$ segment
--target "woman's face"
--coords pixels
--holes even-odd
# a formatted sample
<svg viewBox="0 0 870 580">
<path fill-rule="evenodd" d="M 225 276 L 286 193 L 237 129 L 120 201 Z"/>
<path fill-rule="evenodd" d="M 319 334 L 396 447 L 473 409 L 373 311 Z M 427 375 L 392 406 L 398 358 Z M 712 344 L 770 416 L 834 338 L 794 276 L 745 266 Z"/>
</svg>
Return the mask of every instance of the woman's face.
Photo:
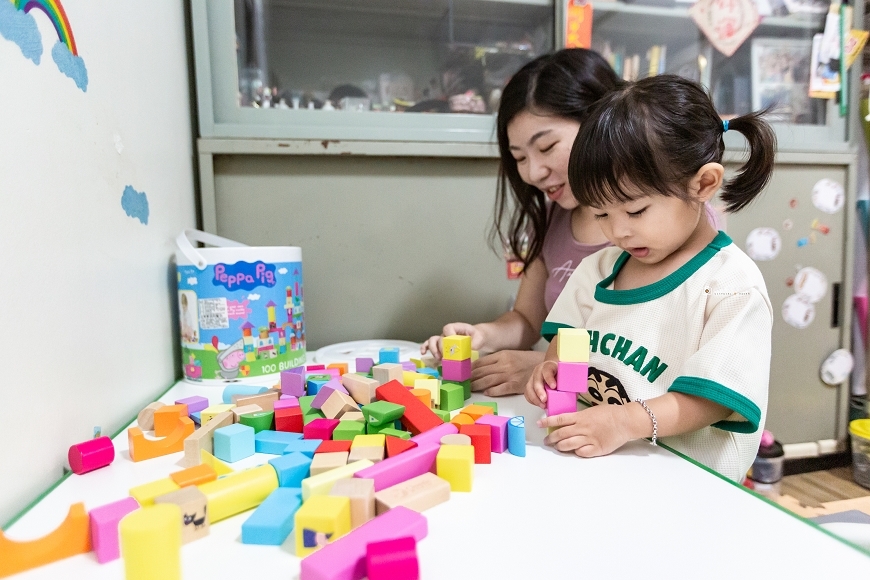
<svg viewBox="0 0 870 580">
<path fill-rule="evenodd" d="M 568 165 L 571 149 L 580 127 L 579 122 L 558 116 L 540 116 L 524 110 L 515 116 L 508 124 L 507 131 L 510 152 L 516 161 L 519 174 L 523 181 L 543 191 L 549 199 L 566 209 L 572 209 L 578 206 L 568 183 Z"/>
</svg>

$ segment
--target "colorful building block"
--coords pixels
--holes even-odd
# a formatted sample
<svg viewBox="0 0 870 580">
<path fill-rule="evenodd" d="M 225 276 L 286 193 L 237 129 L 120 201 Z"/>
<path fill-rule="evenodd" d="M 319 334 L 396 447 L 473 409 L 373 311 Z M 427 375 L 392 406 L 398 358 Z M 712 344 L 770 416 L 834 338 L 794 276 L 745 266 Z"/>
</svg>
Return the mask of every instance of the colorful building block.
<svg viewBox="0 0 870 580">
<path fill-rule="evenodd" d="M 377 427 L 382 426 L 387 426 L 392 427 L 392 424 L 404 414 L 405 406 L 385 401 L 377 401 L 361 407 L 361 411 L 365 417 L 365 421 L 369 424 Z"/>
<path fill-rule="evenodd" d="M 420 475 L 375 493 L 376 513 L 380 515 L 399 506 L 403 506 L 418 512 L 422 512 L 450 499 L 451 486 L 449 482 L 429 472 Z"/>
<path fill-rule="evenodd" d="M 410 440 L 418 444 L 418 446 L 423 446 L 428 444 L 432 444 L 436 445 L 440 444 L 441 438 L 445 435 L 458 433 L 458 427 L 448 422 L 441 425 L 426 432 L 413 436 Z"/>
<path fill-rule="evenodd" d="M 232 411 L 226 411 L 216 415 L 209 421 L 205 423 L 198 429 L 183 441 L 184 456 L 180 464 L 185 467 L 191 467 L 201 463 L 202 452 L 206 452 L 211 455 L 213 451 L 213 434 L 216 429 L 230 425 L 234 423 Z"/>
<path fill-rule="evenodd" d="M 424 378 L 417 378 L 414 382 L 414 389 L 427 389 L 430 393 L 430 399 L 435 406 L 440 405 L 440 396 L 441 384 L 439 380 L 431 377 Z"/>
<path fill-rule="evenodd" d="M 252 404 L 239 407 L 234 407 L 230 410 L 233 414 L 234 420 L 235 423 L 239 423 L 241 415 L 262 412 L 262 408 L 258 405 L 254 404 Z"/>
<path fill-rule="evenodd" d="M 461 412 L 471 417 L 476 422 L 481 416 L 488 415 L 493 415 L 494 413 L 493 408 L 483 405 L 474 404 L 464 407 Z"/>
<path fill-rule="evenodd" d="M 359 447 L 351 449 L 347 462 L 351 463 L 362 460 L 368 460 L 374 463 L 380 462 L 384 459 L 385 449 L 384 447 Z"/>
<path fill-rule="evenodd" d="M 357 436 L 364 434 L 366 431 L 366 424 L 361 422 L 353 421 L 340 421 L 339 425 L 334 430 L 331 437 L 336 440 L 347 440 L 352 441 Z"/>
<path fill-rule="evenodd" d="M 557 369 L 557 390 L 575 393 L 584 393 L 588 392 L 588 363 L 582 362 L 567 362 L 559 361 Z"/>
<path fill-rule="evenodd" d="M 255 386 L 236 383 L 226 385 L 222 392 L 222 402 L 225 404 L 234 404 L 233 397 L 246 397 L 260 394 L 268 392 L 269 388 L 265 386 Z"/>
<path fill-rule="evenodd" d="M 573 413 L 577 411 L 577 394 L 573 392 L 560 391 L 547 389 L 547 399 L 546 403 L 547 409 L 547 416 L 552 416 L 567 413 Z"/>
<path fill-rule="evenodd" d="M 331 375 L 326 374 L 322 375 L 310 375 L 306 381 L 306 391 L 309 396 L 316 396 L 324 385 L 325 385 L 332 379 Z"/>
<path fill-rule="evenodd" d="M 68 460 L 71 470 L 75 473 L 79 475 L 110 465 L 115 457 L 115 450 L 111 439 L 105 436 L 101 436 L 84 442 L 72 445 L 68 451 Z"/>
<path fill-rule="evenodd" d="M 90 525 L 91 544 L 95 553 L 98 563 L 103 564 L 120 558 L 119 534 L 119 522 L 124 516 L 140 507 L 137 501 L 131 497 L 127 497 L 121 500 L 92 509 L 88 514 Z"/>
<path fill-rule="evenodd" d="M 509 419 L 507 432 L 508 442 L 508 451 L 515 456 L 526 457 L 525 425 L 523 416 L 517 416 Z"/>
<path fill-rule="evenodd" d="M 155 498 L 168 493 L 179 490 L 180 486 L 174 482 L 170 477 L 157 480 L 129 488 L 129 493 L 138 503 L 142 507 L 153 505 Z"/>
<path fill-rule="evenodd" d="M 359 412 L 359 407 L 354 399 L 347 393 L 338 391 L 334 391 L 322 405 L 321 411 L 327 419 L 341 419 L 345 413 L 355 412 Z"/>
<path fill-rule="evenodd" d="M 292 452 L 273 459 L 269 459 L 269 463 L 276 473 L 280 487 L 295 488 L 301 488 L 301 481 L 310 476 L 310 467 L 312 462 L 312 458 L 299 452 Z"/>
<path fill-rule="evenodd" d="M 279 487 L 272 492 L 256 509 L 241 526 L 241 541 L 245 544 L 268 545 L 282 545 L 293 529 L 295 514 L 303 503 L 296 490 L 289 488 Z"/>
<path fill-rule="evenodd" d="M 431 408 L 432 406 L 431 392 L 427 389 L 421 389 L 411 388 L 409 392 L 424 404 L 427 408 Z"/>
<path fill-rule="evenodd" d="M 322 442 L 320 439 L 299 439 L 288 444 L 283 453 L 286 454 L 298 452 L 312 458 L 315 452 Z"/>
<path fill-rule="evenodd" d="M 390 540 L 368 543 L 366 553 L 366 567 L 368 580 L 418 580 L 420 576 L 419 571 L 419 566 L 416 548 L 416 540 L 412 537 L 403 537 Z"/>
<path fill-rule="evenodd" d="M 474 460 L 475 464 L 491 464 L 492 445 L 491 438 L 491 428 L 487 425 L 483 425 L 473 424 L 471 425 L 464 425 L 460 427 L 460 433 L 469 436 L 474 450 Z"/>
<path fill-rule="evenodd" d="M 199 465 L 182 470 L 170 474 L 170 479 L 181 488 L 197 485 L 216 480 L 218 475 L 214 468 L 210 465 L 202 463 Z"/>
<path fill-rule="evenodd" d="M 155 505 L 164 504 L 173 504 L 178 506 L 181 512 L 178 521 L 182 531 L 182 543 L 184 544 L 209 535 L 209 522 L 207 516 L 207 500 L 205 495 L 197 486 L 190 486 L 154 498 Z"/>
<path fill-rule="evenodd" d="M 370 435 L 359 435 L 354 438 L 351 445 L 351 449 L 363 447 L 376 447 L 383 448 L 385 444 L 385 436 L 381 434 L 372 434 Z"/>
<path fill-rule="evenodd" d="M 588 363 L 589 359 L 590 341 L 589 333 L 584 329 L 563 327 L 558 329 L 557 336 L 557 357 L 559 361 L 566 362 Z"/>
<path fill-rule="evenodd" d="M 358 478 L 349 478 L 336 481 L 332 488 L 329 495 L 336 496 L 348 497 L 350 501 L 351 524 L 351 528 L 355 529 L 375 517 L 375 497 L 374 484 L 373 480 Z"/>
<path fill-rule="evenodd" d="M 303 558 L 328 543 L 337 539 L 351 531 L 350 504 L 349 498 L 340 496 L 319 495 L 306 500 L 297 511 L 294 518 L 296 547 L 296 557 Z"/>
<path fill-rule="evenodd" d="M 347 390 L 350 396 L 360 405 L 366 405 L 375 400 L 375 389 L 382 384 L 373 378 L 369 378 L 355 373 L 349 373 L 342 376 L 341 380 L 343 385 Z"/>
<path fill-rule="evenodd" d="M 457 410 L 463 407 L 465 401 L 463 387 L 461 384 L 450 382 L 442 382 L 440 390 L 440 410 L 449 412 Z"/>
<path fill-rule="evenodd" d="M 270 464 L 256 467 L 232 473 L 215 481 L 204 484 L 198 488 L 206 495 L 208 502 L 208 523 L 213 524 L 236 514 L 256 507 L 278 487 L 278 478 L 275 468 Z"/>
<path fill-rule="evenodd" d="M 374 465 L 372 462 L 364 459 L 312 476 L 302 480 L 301 484 L 303 501 L 308 501 L 312 496 L 326 495 L 330 492 L 334 483 L 340 479 L 353 477 L 355 473 Z"/>
<path fill-rule="evenodd" d="M 293 396 L 286 395 L 282 395 L 280 399 L 273 404 L 273 410 L 277 412 L 278 410 L 288 408 L 298 408 L 300 405 L 297 397 Z"/>
<path fill-rule="evenodd" d="M 471 376 L 471 360 L 470 358 L 463 360 L 455 360 L 443 359 L 441 365 L 441 374 L 444 380 L 449 381 L 454 381 L 459 382 L 469 380 Z"/>
<path fill-rule="evenodd" d="M 10 540 L 0 531 L 0 578 L 34 568 L 78 554 L 90 552 L 91 542 L 89 527 L 89 518 L 82 502 L 71 505 L 64 521 L 53 531 L 41 538 L 29 541 L 20 541 Z"/>
<path fill-rule="evenodd" d="M 274 411 L 275 430 L 286 432 L 302 433 L 304 428 L 303 419 L 303 413 L 301 407 L 297 406 L 296 407 L 280 408 Z"/>
<path fill-rule="evenodd" d="M 253 428 L 255 433 L 267 430 L 271 430 L 274 424 L 274 411 L 263 411 L 240 415 L 238 423 Z"/>
<path fill-rule="evenodd" d="M 352 440 L 325 440 L 315 449 L 315 454 L 320 453 L 343 452 L 349 452 L 352 444 Z"/>
<path fill-rule="evenodd" d="M 474 423 L 474 419 L 470 416 L 460 412 L 453 417 L 450 422 L 455 425 L 459 428 L 463 425 L 470 425 Z"/>
<path fill-rule="evenodd" d="M 345 451 L 341 452 L 317 453 L 313 455 L 310 467 L 310 476 L 312 477 L 333 469 L 347 465 L 349 458 L 349 452 Z"/>
<path fill-rule="evenodd" d="M 166 405 L 164 403 L 157 401 L 148 405 L 139 412 L 137 416 L 137 426 L 144 431 L 152 431 L 154 428 L 154 423 L 153 416 L 156 411 Z"/>
<path fill-rule="evenodd" d="M 398 347 L 384 347 L 379 350 L 379 364 L 392 363 L 400 363 L 400 351 Z"/>
<path fill-rule="evenodd" d="M 236 405 L 230 403 L 226 404 L 211 405 L 200 412 L 201 424 L 204 426 L 215 416 L 225 412 L 231 411 Z"/>
<path fill-rule="evenodd" d="M 449 423 L 451 414 L 449 411 L 438 409 L 433 409 L 433 411 L 438 417 L 444 421 Z"/>
<path fill-rule="evenodd" d="M 213 456 L 211 453 L 202 450 L 200 453 L 201 457 L 201 464 L 207 465 L 213 468 L 219 477 L 236 472 L 229 465 Z"/>
<path fill-rule="evenodd" d="M 318 439 L 323 440 L 332 439 L 333 433 L 339 424 L 339 420 L 333 419 L 318 418 L 303 426 L 303 439 Z"/>
<path fill-rule="evenodd" d="M 291 369 L 292 370 L 281 371 L 280 378 L 281 392 L 286 395 L 290 395 L 298 398 L 299 397 L 305 396 L 305 379 L 304 375 Z"/>
<path fill-rule="evenodd" d="M 184 440 L 195 431 L 194 422 L 187 417 L 182 417 L 177 420 L 176 428 L 167 436 L 158 440 L 146 439 L 143 433 L 139 427 L 132 427 L 128 429 L 128 445 L 130 458 L 135 462 L 153 458 L 181 451 L 184 449 Z"/>
<path fill-rule="evenodd" d="M 205 409 L 209 406 L 209 401 L 206 397 L 198 396 L 192 396 L 184 398 L 175 401 L 175 404 L 182 404 L 186 405 L 189 415 L 196 412 L 199 412 Z"/>
<path fill-rule="evenodd" d="M 255 452 L 259 453 L 277 455 L 282 455 L 289 444 L 302 438 L 301 434 L 297 433 L 267 430 L 263 430 L 256 433 L 254 438 L 255 442 Z"/>
<path fill-rule="evenodd" d="M 368 544 L 385 540 L 411 536 L 418 542 L 425 538 L 428 532 L 426 517 L 418 513 L 400 506 L 364 524 L 343 537 L 327 545 L 302 560 L 300 580 L 361 580 L 367 575 L 365 558 Z"/>
<path fill-rule="evenodd" d="M 471 437 L 469 435 L 457 433 L 458 434 L 454 434 L 444 435 L 441 439 L 441 445 L 472 445 Z"/>
<path fill-rule="evenodd" d="M 377 433 L 387 437 L 391 436 L 396 437 L 407 440 L 411 438 L 411 433 L 407 431 L 390 427 L 382 429 Z"/>
<path fill-rule="evenodd" d="M 432 378 L 439 379 L 441 378 L 441 376 L 437 369 L 430 368 L 426 367 L 418 368 L 417 372 L 421 374 L 425 374 Z"/>
<path fill-rule="evenodd" d="M 322 364 L 316 364 L 312 365 L 307 365 L 305 368 L 306 373 L 313 373 L 317 371 L 321 371 L 326 369 L 326 366 Z"/>
<path fill-rule="evenodd" d="M 361 423 L 365 423 L 365 417 L 361 411 L 347 411 L 338 418 L 342 421 L 356 421 Z"/>
<path fill-rule="evenodd" d="M 382 385 L 392 381 L 398 381 L 401 385 L 404 374 L 404 370 L 400 364 L 392 363 L 374 365 L 371 370 L 373 379 L 377 381 L 379 385 Z"/>
<path fill-rule="evenodd" d="M 479 401 L 475 403 L 477 405 L 489 407 L 493 410 L 493 415 L 498 415 L 498 403 L 494 401 Z"/>
<path fill-rule="evenodd" d="M 358 373 L 370 373 L 372 366 L 374 366 L 374 362 L 372 358 L 364 357 L 359 357 L 355 359 L 355 371 Z"/>
<path fill-rule="evenodd" d="M 471 359 L 471 336 L 451 335 L 442 338 L 442 351 L 444 360 L 461 361 Z"/>
<path fill-rule="evenodd" d="M 278 400 L 280 396 L 280 391 L 269 389 L 261 394 L 246 396 L 241 396 L 237 395 L 233 396 L 233 403 L 237 406 L 242 406 L 251 404 L 255 404 L 261 407 L 264 412 L 270 412 L 274 411 L 274 402 Z"/>
<path fill-rule="evenodd" d="M 122 519 L 119 525 L 121 544 L 121 550 L 124 562 L 125 578 L 129 580 L 149 580 L 159 578 L 163 580 L 181 580 L 181 551 L 182 535 L 180 523 L 182 515 L 179 506 L 172 504 L 162 504 L 143 508 L 134 511 Z"/>
<path fill-rule="evenodd" d="M 320 409 L 330 396 L 335 392 L 340 392 L 348 395 L 347 389 L 338 381 L 331 380 L 320 388 L 311 403 L 311 408 Z"/>
<path fill-rule="evenodd" d="M 372 479 L 375 483 L 375 491 L 379 491 L 397 484 L 432 470 L 440 446 L 436 444 L 425 444 L 388 458 L 356 473 L 353 477 Z"/>
<path fill-rule="evenodd" d="M 349 367 L 348 363 L 344 362 L 339 362 L 337 363 L 332 363 L 327 365 L 327 370 L 334 369 L 337 371 L 339 377 L 349 372 Z"/>
<path fill-rule="evenodd" d="M 472 491 L 473 481 L 474 453 L 474 446 L 454 445 L 441 445 L 438 451 L 436 459 L 436 474 L 449 482 L 452 491 L 468 492 Z"/>
<path fill-rule="evenodd" d="M 250 456 L 255 453 L 255 432 L 253 428 L 242 424 L 233 424 L 218 429 L 214 431 L 214 455 L 219 459 L 229 463 L 233 463 Z"/>
<path fill-rule="evenodd" d="M 507 450 L 508 446 L 508 434 L 507 434 L 509 418 L 495 415 L 484 415 L 476 420 L 476 424 L 489 426 L 491 430 L 491 436 L 492 452 L 497 453 L 502 453 Z"/>
<path fill-rule="evenodd" d="M 387 435 L 385 445 L 387 457 L 392 457 L 401 453 L 417 447 L 416 443 L 412 441 L 397 437 Z"/>
<path fill-rule="evenodd" d="M 376 393 L 377 400 L 385 400 L 405 407 L 405 411 L 401 418 L 401 422 L 406 429 L 415 435 L 441 425 L 443 421 L 418 399 L 413 395 L 398 381 L 391 381 L 377 388 Z"/>
</svg>

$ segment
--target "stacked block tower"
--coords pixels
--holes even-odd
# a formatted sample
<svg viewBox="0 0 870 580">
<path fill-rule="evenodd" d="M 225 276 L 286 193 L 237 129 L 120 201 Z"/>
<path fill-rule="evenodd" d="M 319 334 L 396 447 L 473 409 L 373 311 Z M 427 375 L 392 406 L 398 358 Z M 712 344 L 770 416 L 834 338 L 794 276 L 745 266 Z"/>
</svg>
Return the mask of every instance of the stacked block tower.
<svg viewBox="0 0 870 580">
<path fill-rule="evenodd" d="M 588 391 L 587 383 L 590 340 L 588 332 L 584 329 L 568 328 L 559 328 L 557 338 L 557 355 L 558 361 L 556 390 L 548 392 L 547 405 L 547 416 L 577 411 L 577 395 Z"/>
</svg>

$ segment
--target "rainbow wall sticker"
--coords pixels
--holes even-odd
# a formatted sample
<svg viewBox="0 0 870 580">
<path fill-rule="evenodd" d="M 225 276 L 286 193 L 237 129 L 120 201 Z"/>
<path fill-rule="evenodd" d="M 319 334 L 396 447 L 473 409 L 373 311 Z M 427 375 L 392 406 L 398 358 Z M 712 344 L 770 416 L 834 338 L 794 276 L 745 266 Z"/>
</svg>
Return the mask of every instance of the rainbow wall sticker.
<svg viewBox="0 0 870 580">
<path fill-rule="evenodd" d="M 87 70 L 83 59 L 79 57 L 72 28 L 60 0 L 12 0 L 8 3 L 0 0 L 0 35 L 18 45 L 24 56 L 39 65 L 42 53 L 42 40 L 32 13 L 34 9 L 48 17 L 57 33 L 58 41 L 52 49 L 52 57 L 61 72 L 72 79 L 78 88 L 85 92 L 88 84 Z"/>
</svg>

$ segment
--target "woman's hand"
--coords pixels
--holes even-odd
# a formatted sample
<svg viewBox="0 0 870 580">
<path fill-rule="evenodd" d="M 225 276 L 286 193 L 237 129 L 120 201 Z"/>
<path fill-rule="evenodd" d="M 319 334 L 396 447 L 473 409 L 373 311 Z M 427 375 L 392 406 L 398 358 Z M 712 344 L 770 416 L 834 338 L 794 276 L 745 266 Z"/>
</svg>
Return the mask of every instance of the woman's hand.
<svg viewBox="0 0 870 580">
<path fill-rule="evenodd" d="M 485 395 L 494 397 L 524 393 L 525 387 L 536 365 L 542 361 L 545 353 L 538 351 L 526 351 L 504 350 L 482 357 L 473 364 L 471 378 L 471 391 L 482 391 Z"/>
<path fill-rule="evenodd" d="M 556 386 L 556 375 L 558 364 L 555 360 L 547 360 L 535 366 L 525 388 L 525 397 L 528 402 L 543 409 L 546 409 L 547 393 L 547 389 L 554 389 Z"/>
<path fill-rule="evenodd" d="M 441 360 L 443 357 L 442 337 L 447 336 L 461 335 L 471 337 L 471 346 L 472 350 L 479 350 L 484 343 L 484 336 L 480 329 L 473 325 L 461 322 L 454 322 L 444 326 L 441 335 L 436 335 L 431 337 L 421 345 L 420 351 L 422 355 L 430 352 L 436 360 Z"/>
<path fill-rule="evenodd" d="M 595 457 L 609 454 L 632 439 L 629 414 L 626 406 L 613 404 L 601 404 L 573 413 L 567 413 L 543 418 L 537 422 L 539 427 L 555 429 L 543 441 L 560 451 L 568 452 L 572 451 L 580 457 Z"/>
</svg>

